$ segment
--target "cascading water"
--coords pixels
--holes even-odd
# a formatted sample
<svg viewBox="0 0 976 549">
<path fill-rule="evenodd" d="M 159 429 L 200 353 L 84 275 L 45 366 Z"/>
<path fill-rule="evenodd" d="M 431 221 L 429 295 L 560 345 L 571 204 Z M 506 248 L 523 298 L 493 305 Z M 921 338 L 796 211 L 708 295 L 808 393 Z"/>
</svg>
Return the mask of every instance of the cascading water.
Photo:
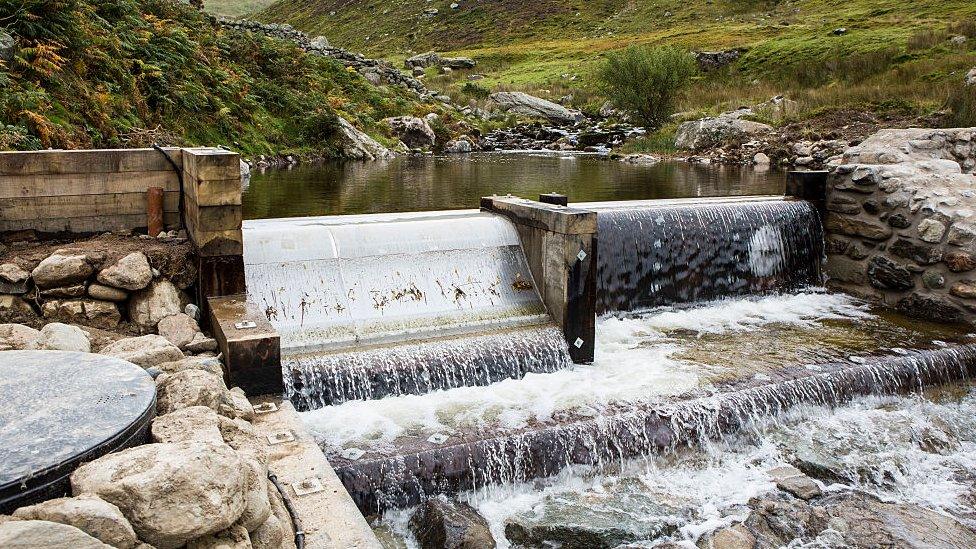
<svg viewBox="0 0 976 549">
<path fill-rule="evenodd" d="M 249 221 L 244 225 L 245 263 L 249 300 L 262 308 L 281 336 L 283 372 L 289 397 L 300 410 L 392 394 L 418 393 L 467 385 L 483 385 L 532 372 L 550 372 L 569 364 L 566 346 L 553 327 L 536 290 L 514 227 L 504 218 L 475 211 L 458 211 Z"/>
<path fill-rule="evenodd" d="M 619 311 L 634 311 L 665 305 L 710 300 L 728 296 L 792 290 L 820 282 L 823 251 L 823 231 L 817 210 L 809 202 L 768 198 L 757 198 L 683 201 L 679 200 L 579 204 L 575 206 L 598 211 L 598 273 L 597 314 Z"/>
</svg>

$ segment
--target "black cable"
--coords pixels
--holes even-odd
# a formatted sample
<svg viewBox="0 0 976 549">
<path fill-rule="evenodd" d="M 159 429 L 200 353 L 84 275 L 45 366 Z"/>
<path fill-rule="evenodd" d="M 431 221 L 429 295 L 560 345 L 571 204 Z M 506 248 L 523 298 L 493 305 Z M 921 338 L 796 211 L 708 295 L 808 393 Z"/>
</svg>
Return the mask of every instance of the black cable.
<svg viewBox="0 0 976 549">
<path fill-rule="evenodd" d="M 178 207 L 181 227 L 188 230 L 185 222 L 184 211 L 184 184 L 183 171 L 163 148 L 154 142 L 151 147 L 160 152 L 167 160 L 177 175 L 179 183 L 179 202 Z M 154 237 L 158 235 L 148 235 Z"/>
<path fill-rule="evenodd" d="M 300 519 L 294 508 L 291 500 L 288 496 L 283 486 L 278 481 L 277 477 L 269 469 L 268 478 L 274 485 L 282 497 L 285 506 L 292 520 L 295 532 L 295 544 L 297 549 L 304 549 L 305 545 L 305 533 Z"/>
</svg>

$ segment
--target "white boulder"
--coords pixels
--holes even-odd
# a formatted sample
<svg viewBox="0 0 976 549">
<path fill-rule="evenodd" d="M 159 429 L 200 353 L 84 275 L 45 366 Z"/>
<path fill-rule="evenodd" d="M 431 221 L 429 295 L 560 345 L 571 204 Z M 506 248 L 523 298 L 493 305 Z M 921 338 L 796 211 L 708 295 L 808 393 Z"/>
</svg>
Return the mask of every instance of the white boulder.
<svg viewBox="0 0 976 549">
<path fill-rule="evenodd" d="M 151 334 L 143 336 L 121 339 L 103 348 L 101 354 L 112 356 L 131 362 L 145 368 L 156 366 L 162 363 L 177 361 L 184 358 L 183 352 L 177 347 L 160 335 Z"/>
<path fill-rule="evenodd" d="M 60 323 L 50 323 L 43 327 L 40 332 L 41 336 L 40 344 L 43 349 L 51 350 L 70 351 L 89 353 L 91 352 L 91 345 L 89 337 L 85 331 L 78 327 Z"/>
<path fill-rule="evenodd" d="M 19 508 L 13 513 L 14 517 L 29 520 L 44 520 L 73 526 L 106 544 L 119 549 L 131 549 L 139 546 L 139 541 L 133 529 L 118 507 L 92 494 L 83 494 L 76 497 L 52 499 L 38 504 Z"/>
<path fill-rule="evenodd" d="M 134 252 L 123 257 L 111 265 L 101 270 L 96 277 L 101 284 L 131 291 L 140 290 L 146 288 L 152 280 L 153 276 L 147 257 L 141 252 Z"/>
</svg>

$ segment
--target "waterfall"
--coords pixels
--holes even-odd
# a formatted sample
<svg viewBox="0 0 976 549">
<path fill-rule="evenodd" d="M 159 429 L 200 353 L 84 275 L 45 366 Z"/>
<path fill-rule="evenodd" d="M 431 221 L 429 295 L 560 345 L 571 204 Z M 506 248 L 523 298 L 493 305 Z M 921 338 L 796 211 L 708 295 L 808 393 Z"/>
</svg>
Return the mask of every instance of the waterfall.
<svg viewBox="0 0 976 549">
<path fill-rule="evenodd" d="M 658 306 L 716 299 L 721 297 L 789 290 L 820 282 L 823 253 L 823 229 L 816 209 L 807 202 L 779 199 L 726 199 L 720 200 L 624 202 L 618 203 L 580 204 L 581 208 L 589 207 L 598 211 L 598 271 L 597 314 L 643 310 Z"/>
</svg>

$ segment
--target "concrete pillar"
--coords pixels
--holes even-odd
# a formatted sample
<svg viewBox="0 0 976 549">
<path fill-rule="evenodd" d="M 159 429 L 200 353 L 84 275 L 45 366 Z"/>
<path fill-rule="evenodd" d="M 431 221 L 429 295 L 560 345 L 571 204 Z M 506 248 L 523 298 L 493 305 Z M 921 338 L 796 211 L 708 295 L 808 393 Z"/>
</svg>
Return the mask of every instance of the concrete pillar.
<svg viewBox="0 0 976 549">
<path fill-rule="evenodd" d="M 537 288 L 551 316 L 562 329 L 569 346 L 571 356 L 576 363 L 591 363 L 594 355 L 596 284 L 596 247 L 597 213 L 592 211 L 511 197 L 486 197 L 480 202 L 483 210 L 506 216 L 513 222 L 518 232 Z"/>
<path fill-rule="evenodd" d="M 280 337 L 258 306 L 247 302 L 245 295 L 209 298 L 208 305 L 211 326 L 226 365 L 226 377 L 229 386 L 238 386 L 249 396 L 269 394 L 280 395 L 283 391 L 283 382 L 280 358 Z"/>
</svg>

